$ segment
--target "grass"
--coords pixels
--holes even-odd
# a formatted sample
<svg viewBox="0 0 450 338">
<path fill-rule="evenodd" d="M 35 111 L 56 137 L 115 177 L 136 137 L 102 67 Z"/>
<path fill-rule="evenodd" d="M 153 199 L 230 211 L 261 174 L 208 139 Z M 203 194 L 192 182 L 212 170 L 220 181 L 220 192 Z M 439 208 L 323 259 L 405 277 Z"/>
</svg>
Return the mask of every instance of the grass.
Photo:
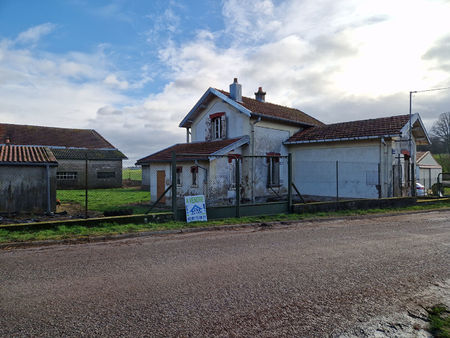
<svg viewBox="0 0 450 338">
<path fill-rule="evenodd" d="M 122 172 L 122 176 L 123 180 L 131 180 L 142 181 L 142 169 L 136 169 L 124 168 Z"/>
<path fill-rule="evenodd" d="M 163 223 L 131 224 L 122 224 L 106 223 L 96 226 L 83 226 L 75 225 L 71 226 L 63 225 L 54 226 L 47 229 L 35 229 L 29 228 L 21 230 L 9 230 L 5 228 L 0 228 L 0 243 L 11 242 L 54 239 L 80 238 L 92 236 L 121 234 L 125 233 L 156 230 L 171 230 L 194 227 L 216 226 L 227 225 L 255 223 L 263 223 L 277 221 L 298 221 L 318 218 L 335 217 L 390 213 L 394 212 L 424 210 L 430 210 L 450 207 L 450 202 L 446 201 L 442 201 L 429 205 L 417 205 L 404 208 L 388 209 L 346 210 L 331 212 L 308 213 L 298 214 L 284 214 L 261 216 L 257 216 L 211 220 L 207 222 L 197 222 L 187 223 L 178 221 L 174 221 Z"/>
<path fill-rule="evenodd" d="M 149 204 L 150 200 L 150 193 L 147 191 L 143 191 L 136 188 L 118 188 L 114 189 L 92 189 L 88 191 L 88 206 L 89 210 L 97 211 L 101 211 L 117 209 L 129 207 L 134 204 L 140 204 L 145 203 Z M 57 198 L 63 203 L 67 203 L 67 202 L 79 204 L 84 206 L 85 202 L 85 190 L 57 190 Z"/>
<path fill-rule="evenodd" d="M 450 313 L 449 309 L 447 309 L 445 305 L 439 304 L 427 310 L 428 312 L 428 318 L 430 322 L 429 330 L 433 335 L 434 337 L 443 338 L 450 338 Z"/>
</svg>

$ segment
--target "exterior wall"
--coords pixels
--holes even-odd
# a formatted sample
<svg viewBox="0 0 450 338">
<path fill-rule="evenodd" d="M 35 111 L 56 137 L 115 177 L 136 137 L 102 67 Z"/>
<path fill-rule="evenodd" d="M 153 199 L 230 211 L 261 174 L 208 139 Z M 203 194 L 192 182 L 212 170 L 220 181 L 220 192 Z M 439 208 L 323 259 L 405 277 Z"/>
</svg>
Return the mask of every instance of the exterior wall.
<svg viewBox="0 0 450 338">
<path fill-rule="evenodd" d="M 47 172 L 46 166 L 28 166 L 2 165 L 0 168 L 0 213 L 43 213 L 48 211 Z M 50 177 L 50 209 L 53 213 L 56 209 L 56 167 L 49 167 Z"/>
<path fill-rule="evenodd" d="M 339 175 L 339 197 L 358 198 L 375 198 L 379 197 L 379 192 L 377 188 L 378 180 L 378 169 L 380 161 L 380 140 L 361 142 L 333 142 L 309 144 L 292 145 L 291 148 L 293 159 L 293 181 L 302 194 L 306 195 L 330 197 L 335 197 L 337 192 L 336 185 L 336 161 L 339 161 L 338 169 Z"/>
<path fill-rule="evenodd" d="M 109 161 L 93 160 L 88 160 L 88 188 L 115 188 L 122 187 L 122 160 Z M 77 172 L 77 179 L 59 180 L 57 182 L 57 189 L 85 189 L 85 178 L 86 164 L 85 160 L 58 160 L 58 172 Z M 115 177 L 111 178 L 97 178 L 97 172 L 114 172 Z"/>
<path fill-rule="evenodd" d="M 207 185 L 205 184 L 207 175 L 206 172 L 209 166 L 207 162 L 202 161 L 197 164 L 202 168 L 198 168 L 197 179 L 197 185 L 192 185 L 192 181 L 191 166 L 197 165 L 193 162 L 177 162 L 177 167 L 182 167 L 181 180 L 181 185 L 177 185 L 177 196 L 180 204 L 184 205 L 184 196 L 197 195 L 202 194 L 207 196 Z M 146 167 L 150 180 L 150 185 L 151 201 L 154 202 L 158 199 L 157 190 L 157 171 L 161 170 L 165 171 L 165 189 L 171 185 L 172 176 L 171 171 L 171 163 L 153 163 Z M 170 189 L 166 195 L 166 205 L 171 205 L 171 199 L 172 193 Z"/>
<path fill-rule="evenodd" d="M 436 183 L 438 178 L 439 174 L 442 173 L 442 168 L 439 164 L 429 152 L 419 163 L 417 163 L 416 177 L 416 181 L 424 185 L 426 189 L 431 189 L 432 185 Z M 442 180 L 442 177 L 439 179 Z"/>
<path fill-rule="evenodd" d="M 209 126 L 210 115 L 216 113 L 225 112 L 226 120 L 226 138 L 233 138 L 245 135 L 249 135 L 249 118 L 232 107 L 228 104 L 221 101 L 220 99 L 216 98 L 211 102 L 200 116 L 193 122 L 191 129 L 191 136 L 192 142 L 201 141 L 205 141 L 207 138 L 207 130 Z"/>
</svg>

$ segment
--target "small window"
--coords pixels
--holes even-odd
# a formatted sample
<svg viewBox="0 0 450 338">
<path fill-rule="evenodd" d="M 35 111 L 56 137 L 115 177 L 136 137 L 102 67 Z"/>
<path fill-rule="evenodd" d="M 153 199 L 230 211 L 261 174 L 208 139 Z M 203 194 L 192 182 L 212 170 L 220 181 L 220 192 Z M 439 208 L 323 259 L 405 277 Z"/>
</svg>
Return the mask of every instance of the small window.
<svg viewBox="0 0 450 338">
<path fill-rule="evenodd" d="M 214 117 L 216 118 L 212 119 L 212 131 L 213 139 L 220 139 L 223 137 L 222 132 L 222 121 L 221 117 Z"/>
<path fill-rule="evenodd" d="M 115 172 L 113 171 L 111 172 L 97 172 L 97 177 L 98 179 L 102 179 L 115 178 Z"/>
<path fill-rule="evenodd" d="M 191 167 L 191 174 L 192 182 L 192 186 L 197 186 L 198 167 L 199 166 L 195 166 Z"/>
<path fill-rule="evenodd" d="M 56 174 L 57 180 L 76 180 L 77 178 L 77 172 L 57 172 L 57 176 Z"/>
<path fill-rule="evenodd" d="M 271 155 L 267 157 L 268 169 L 268 186 L 271 187 L 276 187 L 280 186 L 280 161 L 279 154 L 269 154 Z"/>
<path fill-rule="evenodd" d="M 182 184 L 182 167 L 177 167 L 176 170 L 176 182 L 177 186 L 181 186 Z"/>
</svg>

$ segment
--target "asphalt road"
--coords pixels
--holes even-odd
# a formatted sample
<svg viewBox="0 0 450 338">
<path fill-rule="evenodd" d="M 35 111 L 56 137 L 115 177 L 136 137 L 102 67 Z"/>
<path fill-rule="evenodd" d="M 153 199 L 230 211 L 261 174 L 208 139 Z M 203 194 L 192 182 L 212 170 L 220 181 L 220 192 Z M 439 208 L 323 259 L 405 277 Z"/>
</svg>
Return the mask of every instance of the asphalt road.
<svg viewBox="0 0 450 338">
<path fill-rule="evenodd" d="M 307 222 L 269 227 L 140 238 L 108 242 L 0 251 L 0 336 L 248 336 L 315 336 L 336 335 L 359 323 L 379 315 L 400 310 L 413 295 L 435 283 L 450 279 L 450 211 L 377 218 L 320 222 Z"/>
</svg>

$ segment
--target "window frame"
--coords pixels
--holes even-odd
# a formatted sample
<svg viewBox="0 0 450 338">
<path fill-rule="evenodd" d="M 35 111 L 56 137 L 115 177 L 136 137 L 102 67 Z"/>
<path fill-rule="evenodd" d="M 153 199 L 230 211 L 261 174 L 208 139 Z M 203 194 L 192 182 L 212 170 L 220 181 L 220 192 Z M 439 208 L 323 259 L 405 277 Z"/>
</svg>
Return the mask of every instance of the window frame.
<svg viewBox="0 0 450 338">
<path fill-rule="evenodd" d="M 269 187 L 280 187 L 281 185 L 281 180 L 280 159 L 280 154 L 278 153 L 267 153 L 267 164 L 268 168 L 267 185 Z"/>
<path fill-rule="evenodd" d="M 58 172 L 57 171 L 56 176 L 57 181 L 69 181 L 77 180 L 78 176 L 78 172 Z"/>
</svg>

